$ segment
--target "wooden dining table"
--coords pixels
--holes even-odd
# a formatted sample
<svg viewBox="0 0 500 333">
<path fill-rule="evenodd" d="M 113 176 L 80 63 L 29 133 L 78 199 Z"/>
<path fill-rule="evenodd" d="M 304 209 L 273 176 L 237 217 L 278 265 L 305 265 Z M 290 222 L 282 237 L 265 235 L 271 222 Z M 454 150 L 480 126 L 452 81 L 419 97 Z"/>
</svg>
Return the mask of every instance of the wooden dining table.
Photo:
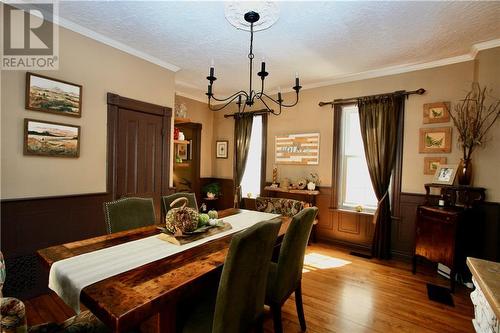
<svg viewBox="0 0 500 333">
<path fill-rule="evenodd" d="M 94 314 L 114 332 L 122 332 L 139 327 L 143 330 L 163 333 L 176 331 L 176 306 L 186 299 L 192 298 L 195 294 L 205 288 L 216 288 L 218 276 L 225 260 L 233 233 L 207 242 L 195 247 L 105 279 L 83 288 L 80 295 L 80 302 Z M 161 233 L 155 225 L 50 247 L 38 251 L 38 255 L 49 268 L 54 262 L 109 247 L 155 235 Z M 291 222 L 290 218 L 282 217 L 283 222 L 278 235 L 277 247 Z M 239 209 L 227 209 L 219 212 L 219 218 L 241 213 Z"/>
</svg>

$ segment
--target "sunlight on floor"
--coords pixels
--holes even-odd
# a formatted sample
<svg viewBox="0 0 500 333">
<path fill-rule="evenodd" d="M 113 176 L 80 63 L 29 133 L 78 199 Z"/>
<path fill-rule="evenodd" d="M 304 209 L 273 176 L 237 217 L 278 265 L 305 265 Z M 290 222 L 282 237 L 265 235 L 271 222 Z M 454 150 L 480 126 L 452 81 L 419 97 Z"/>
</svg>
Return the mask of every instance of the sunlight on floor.
<svg viewBox="0 0 500 333">
<path fill-rule="evenodd" d="M 305 255 L 304 262 L 303 273 L 305 273 L 316 270 L 321 269 L 338 268 L 352 263 L 349 261 L 333 257 L 316 253 L 310 253 Z"/>
</svg>

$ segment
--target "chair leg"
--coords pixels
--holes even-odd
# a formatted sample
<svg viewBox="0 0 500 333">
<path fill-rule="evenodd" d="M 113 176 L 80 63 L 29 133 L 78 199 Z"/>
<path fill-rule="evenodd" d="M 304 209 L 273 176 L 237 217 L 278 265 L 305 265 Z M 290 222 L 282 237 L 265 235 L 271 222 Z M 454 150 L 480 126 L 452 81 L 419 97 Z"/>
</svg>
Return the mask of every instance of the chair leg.
<svg viewBox="0 0 500 333">
<path fill-rule="evenodd" d="M 301 283 L 299 283 L 299 285 L 295 291 L 295 300 L 297 312 L 301 328 L 302 331 L 306 331 L 306 323 L 304 314 L 302 298 L 301 287 Z"/>
<path fill-rule="evenodd" d="M 273 316 L 274 328 L 274 332 L 277 333 L 283 333 L 282 323 L 281 312 L 281 306 L 278 304 L 273 304 L 272 306 L 271 304 L 271 309 Z"/>
</svg>

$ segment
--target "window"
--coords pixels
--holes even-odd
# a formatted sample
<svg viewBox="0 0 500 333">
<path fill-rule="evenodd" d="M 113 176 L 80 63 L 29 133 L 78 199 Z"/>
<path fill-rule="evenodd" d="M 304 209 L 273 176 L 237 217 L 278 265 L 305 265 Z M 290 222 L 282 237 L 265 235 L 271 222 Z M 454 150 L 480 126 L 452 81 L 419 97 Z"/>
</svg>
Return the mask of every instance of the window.
<svg viewBox="0 0 500 333">
<path fill-rule="evenodd" d="M 264 116 L 254 116 L 253 119 L 252 131 L 251 135 L 250 144 L 247 161 L 241 184 L 242 197 L 248 197 L 249 192 L 253 198 L 254 198 L 260 195 L 261 188 L 262 166 L 262 154 L 263 150 L 264 126 Z"/>
<path fill-rule="evenodd" d="M 360 127 L 358 109 L 356 105 L 342 106 L 340 131 L 339 182 L 339 191 L 338 195 L 340 208 L 352 209 L 360 204 L 365 210 L 376 209 L 377 205 L 377 200 L 372 185 L 365 156 Z"/>
</svg>

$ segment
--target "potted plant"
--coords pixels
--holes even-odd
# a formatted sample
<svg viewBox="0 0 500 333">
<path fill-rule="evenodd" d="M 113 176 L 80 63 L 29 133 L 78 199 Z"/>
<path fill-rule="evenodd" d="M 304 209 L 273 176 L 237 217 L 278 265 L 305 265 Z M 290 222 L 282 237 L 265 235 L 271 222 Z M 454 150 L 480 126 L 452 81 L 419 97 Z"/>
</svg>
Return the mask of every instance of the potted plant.
<svg viewBox="0 0 500 333">
<path fill-rule="evenodd" d="M 215 182 L 205 185 L 202 190 L 204 194 L 205 192 L 206 197 L 212 199 L 217 197 L 220 196 L 221 192 L 220 184 L 216 182 Z"/>
<path fill-rule="evenodd" d="M 458 140 L 462 150 L 462 157 L 458 172 L 458 182 L 462 185 L 470 185 L 472 180 L 472 160 L 471 162 L 472 153 L 479 147 L 484 147 L 487 140 L 486 134 L 500 116 L 500 100 L 491 97 L 490 92 L 486 86 L 482 89 L 478 82 L 474 82 L 470 91 L 466 94 L 465 98 L 460 101 L 450 113 L 450 115 L 458 132 Z"/>
</svg>

